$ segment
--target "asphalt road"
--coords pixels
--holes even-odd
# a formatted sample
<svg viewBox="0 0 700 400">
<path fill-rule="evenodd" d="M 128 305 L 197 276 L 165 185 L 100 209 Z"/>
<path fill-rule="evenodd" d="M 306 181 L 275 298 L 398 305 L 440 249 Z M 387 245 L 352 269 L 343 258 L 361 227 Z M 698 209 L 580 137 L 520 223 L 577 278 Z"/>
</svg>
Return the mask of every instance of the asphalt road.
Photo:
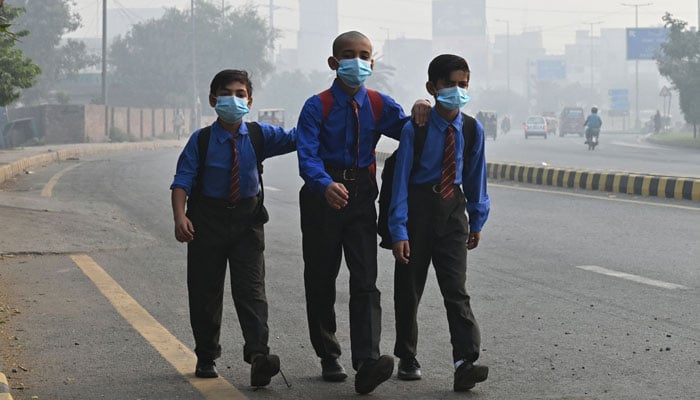
<svg viewBox="0 0 700 400">
<path fill-rule="evenodd" d="M 687 399 L 700 397 L 700 276 L 697 272 L 700 261 L 700 207 L 697 203 L 573 191 L 491 182 L 492 213 L 483 233 L 483 243 L 469 255 L 468 287 L 483 336 L 482 362 L 491 367 L 490 379 L 468 394 L 453 394 L 451 356 L 444 309 L 432 272 L 419 313 L 419 357 L 425 379 L 411 383 L 392 379 L 370 395 L 375 398 L 576 399 Z M 6 185 L 0 193 L 0 217 L 3 222 L 2 251 L 19 255 L 0 259 L 0 331 L 0 350 L 14 399 L 215 399 L 201 394 L 182 372 L 159 350 L 171 335 L 186 348 L 192 348 L 185 282 L 185 246 L 174 241 L 168 190 L 178 150 L 165 150 L 112 154 L 106 159 L 88 159 L 49 165 Z M 223 355 L 218 364 L 223 380 L 249 399 L 318 399 L 355 397 L 351 379 L 338 385 L 321 382 L 317 360 L 309 344 L 305 319 L 297 192 L 301 182 L 298 175 L 294 155 L 266 161 L 266 202 L 273 220 L 267 225 L 267 286 L 270 309 L 271 347 L 282 359 L 283 371 L 293 387 L 287 388 L 279 375 L 267 389 L 254 391 L 248 387 L 249 370 L 242 360 L 241 336 L 230 296 L 226 296 L 222 341 Z M 383 294 L 383 351 L 390 354 L 393 345 L 392 262 L 389 251 L 380 251 L 379 287 Z M 524 144 L 514 135 L 489 143 L 489 157 L 497 162 L 495 148 L 515 154 L 525 144 L 532 155 L 550 145 L 566 147 L 569 140 L 579 145 L 583 157 L 604 155 L 605 145 L 591 155 L 576 138 L 530 139 Z M 345 352 L 342 362 L 350 370 L 347 305 L 348 301 L 347 274 L 343 269 L 338 280 L 338 334 Z M 75 254 L 87 256 L 120 286 L 116 300 L 98 284 Z M 143 308 L 162 329 L 150 336 L 136 332 L 143 320 L 137 307 L 124 307 L 128 297 Z M 45 190 L 56 174 L 62 174 L 48 196 Z M 632 166 L 644 165 L 645 153 Z"/>
</svg>

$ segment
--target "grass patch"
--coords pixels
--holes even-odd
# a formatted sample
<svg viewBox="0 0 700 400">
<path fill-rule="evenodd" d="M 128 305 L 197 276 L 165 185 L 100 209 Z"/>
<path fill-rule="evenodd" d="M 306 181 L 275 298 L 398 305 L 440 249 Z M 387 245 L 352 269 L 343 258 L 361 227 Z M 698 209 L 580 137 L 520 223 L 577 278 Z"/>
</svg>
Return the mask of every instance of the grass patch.
<svg viewBox="0 0 700 400">
<path fill-rule="evenodd" d="M 662 134 L 654 135 L 647 137 L 647 141 L 657 144 L 678 147 L 687 147 L 693 148 L 700 149 L 700 134 L 698 138 L 693 138 L 692 132 L 688 133 L 680 133 Z"/>
</svg>

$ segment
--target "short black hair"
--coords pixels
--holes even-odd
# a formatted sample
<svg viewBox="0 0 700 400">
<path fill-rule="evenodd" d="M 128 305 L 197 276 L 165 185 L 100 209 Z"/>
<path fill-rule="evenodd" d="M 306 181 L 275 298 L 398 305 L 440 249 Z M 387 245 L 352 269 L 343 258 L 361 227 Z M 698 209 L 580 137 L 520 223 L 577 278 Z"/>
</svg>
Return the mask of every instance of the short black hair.
<svg viewBox="0 0 700 400">
<path fill-rule="evenodd" d="M 248 92 L 248 96 L 252 96 L 253 89 L 251 80 L 247 71 L 243 70 L 226 69 L 221 71 L 215 75 L 210 85 L 210 94 L 215 95 L 218 90 L 224 88 L 233 82 L 239 82 L 245 84 Z"/>
<path fill-rule="evenodd" d="M 443 54 L 436 57 L 430 62 L 428 70 L 428 80 L 434 84 L 441 80 L 449 81 L 451 73 L 454 71 L 462 71 L 470 73 L 470 70 L 467 61 L 462 57 L 451 54 Z"/>
<path fill-rule="evenodd" d="M 338 35 L 334 41 L 332 46 L 333 56 L 337 56 L 340 49 L 341 44 L 349 40 L 367 40 L 371 42 L 369 38 L 361 32 L 357 31 L 349 31 Z"/>
</svg>

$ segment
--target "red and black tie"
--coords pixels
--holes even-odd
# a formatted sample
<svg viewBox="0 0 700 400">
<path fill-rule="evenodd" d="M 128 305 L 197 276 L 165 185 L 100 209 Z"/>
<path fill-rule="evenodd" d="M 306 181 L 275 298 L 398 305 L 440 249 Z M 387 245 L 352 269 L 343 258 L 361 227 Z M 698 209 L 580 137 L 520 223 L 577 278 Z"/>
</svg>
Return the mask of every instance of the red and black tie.
<svg viewBox="0 0 700 400">
<path fill-rule="evenodd" d="M 453 126 L 449 125 L 447 129 L 444 152 L 440 186 L 440 194 L 442 199 L 445 200 L 451 199 L 454 195 L 454 183 L 456 179 L 455 143 Z"/>
<path fill-rule="evenodd" d="M 229 193 L 228 200 L 232 203 L 237 203 L 240 199 L 240 183 L 239 160 L 239 156 L 237 148 L 237 139 L 240 135 L 236 135 L 230 139 L 232 148 L 233 159 L 233 163 L 230 174 L 229 183 Z"/>
</svg>

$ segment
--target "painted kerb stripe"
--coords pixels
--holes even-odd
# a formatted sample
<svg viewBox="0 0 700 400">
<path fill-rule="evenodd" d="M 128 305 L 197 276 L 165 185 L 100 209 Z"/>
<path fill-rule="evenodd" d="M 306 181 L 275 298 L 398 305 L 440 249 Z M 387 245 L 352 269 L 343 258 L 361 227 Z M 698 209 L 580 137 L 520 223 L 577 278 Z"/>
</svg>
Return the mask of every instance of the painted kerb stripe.
<svg viewBox="0 0 700 400">
<path fill-rule="evenodd" d="M 651 197 L 671 198 L 681 200 L 700 201 L 700 178 L 688 178 L 672 177 L 647 174 L 614 173 L 591 171 L 583 171 L 571 169 L 533 166 L 505 163 L 487 163 L 487 176 L 491 179 L 511 180 L 517 182 L 599 191 L 612 192 Z"/>
</svg>

